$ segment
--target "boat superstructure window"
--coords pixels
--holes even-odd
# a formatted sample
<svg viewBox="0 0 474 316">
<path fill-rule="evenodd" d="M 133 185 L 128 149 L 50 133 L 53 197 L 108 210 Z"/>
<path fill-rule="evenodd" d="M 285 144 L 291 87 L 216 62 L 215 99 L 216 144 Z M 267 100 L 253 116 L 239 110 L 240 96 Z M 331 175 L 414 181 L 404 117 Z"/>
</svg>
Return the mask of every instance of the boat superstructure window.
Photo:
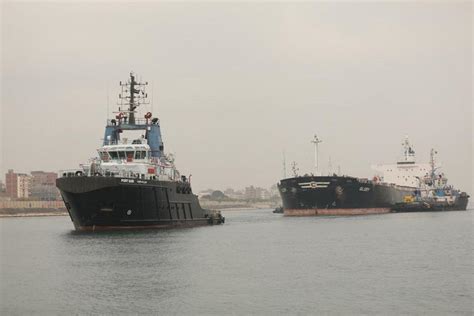
<svg viewBox="0 0 474 316">
<path fill-rule="evenodd" d="M 132 161 L 134 157 L 134 151 L 126 151 L 127 162 L 128 161 Z"/>
<path fill-rule="evenodd" d="M 110 160 L 109 159 L 109 156 L 107 152 L 106 151 L 102 151 L 100 152 L 99 153 L 99 154 L 101 158 L 101 160 L 106 161 Z"/>
<path fill-rule="evenodd" d="M 146 151 L 136 151 L 135 154 L 135 159 L 146 159 Z"/>
<path fill-rule="evenodd" d="M 137 150 L 128 150 L 106 151 L 100 151 L 99 154 L 101 158 L 103 161 L 116 160 L 126 160 L 130 162 L 134 160 L 143 160 L 148 158 L 148 156 L 147 151 L 142 149 L 143 148 L 137 148 Z"/>
</svg>

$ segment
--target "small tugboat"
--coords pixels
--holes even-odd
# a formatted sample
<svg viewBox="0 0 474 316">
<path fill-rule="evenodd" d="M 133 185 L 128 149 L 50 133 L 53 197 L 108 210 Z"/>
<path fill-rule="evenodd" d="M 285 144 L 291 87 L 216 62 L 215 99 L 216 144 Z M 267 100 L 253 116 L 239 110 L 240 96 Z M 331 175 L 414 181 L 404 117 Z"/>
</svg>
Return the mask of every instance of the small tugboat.
<svg viewBox="0 0 474 316">
<path fill-rule="evenodd" d="M 284 212 L 284 210 L 282 206 L 278 206 L 280 207 L 276 207 L 273 211 L 273 213 L 283 214 Z"/>
<path fill-rule="evenodd" d="M 174 156 L 165 154 L 161 133 L 159 120 L 148 111 L 141 120 L 136 118 L 137 108 L 142 104 L 146 104 L 147 93 L 145 91 L 146 83 L 137 82 L 135 74 L 131 73 L 128 81 L 120 84 L 123 92 L 118 96 L 122 102 L 116 114 L 115 118 L 107 121 L 103 143 L 98 150 L 99 157 L 75 170 L 62 171 L 56 183 L 75 228 L 80 231 L 111 229 L 164 228 L 168 227 L 210 225 L 224 223 L 224 218 L 220 212 L 201 209 L 197 196 L 193 194 L 189 177 L 180 174 L 174 164 Z M 124 134 L 136 131 L 144 133 L 137 138 L 127 139 Z"/>
<path fill-rule="evenodd" d="M 469 196 L 466 192 L 461 192 L 450 185 L 447 184 L 448 179 L 442 174 L 436 172 L 438 168 L 435 167 L 435 157 L 436 152 L 432 148 L 430 163 L 431 169 L 430 173 L 425 175 L 420 181 L 421 183 L 419 189 L 414 190 L 412 194 L 404 197 L 404 201 L 396 204 L 391 208 L 392 212 L 420 212 L 443 211 L 447 211 L 466 210 L 468 202 Z"/>
</svg>

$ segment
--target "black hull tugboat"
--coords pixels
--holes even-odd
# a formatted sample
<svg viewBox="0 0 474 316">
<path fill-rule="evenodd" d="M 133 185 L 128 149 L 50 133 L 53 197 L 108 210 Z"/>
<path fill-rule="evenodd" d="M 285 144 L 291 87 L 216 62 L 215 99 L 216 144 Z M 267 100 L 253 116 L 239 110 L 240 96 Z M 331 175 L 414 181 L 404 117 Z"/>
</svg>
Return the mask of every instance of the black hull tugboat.
<svg viewBox="0 0 474 316">
<path fill-rule="evenodd" d="M 98 150 L 99 156 L 75 170 L 62 171 L 56 183 L 60 191 L 66 207 L 76 230 L 86 231 L 118 229 L 159 228 L 208 225 L 225 223 L 219 211 L 212 211 L 201 208 L 197 197 L 192 191 L 189 177 L 181 176 L 175 167 L 173 155 L 165 155 L 159 120 L 148 111 L 141 120 L 134 117 L 140 104 L 146 104 L 145 83 L 137 82 L 132 72 L 128 81 L 120 84 L 123 90 L 119 96 L 122 101 L 115 118 L 107 121 L 103 144 Z M 125 133 L 136 131 L 143 134 L 131 140 L 125 137 Z"/>
<path fill-rule="evenodd" d="M 463 211 L 467 209 L 469 195 L 464 192 L 460 192 L 459 196 L 455 197 L 451 195 L 445 195 L 440 197 L 430 198 L 423 198 L 415 197 L 411 198 L 406 198 L 404 202 L 397 203 L 391 208 L 393 213 L 394 212 L 400 213 L 405 212 L 425 212 L 448 211 Z"/>
<path fill-rule="evenodd" d="M 378 214 L 396 212 L 451 210 L 466 210 L 469 195 L 447 185 L 447 180 L 444 175 L 436 173 L 439 167 L 434 164 L 434 150 L 431 151 L 431 162 L 424 164 L 415 163 L 414 151 L 406 138 L 404 142 L 404 157 L 395 164 L 373 166 L 377 173 L 371 180 L 362 178 L 335 175 L 327 176 L 318 176 L 312 175 L 298 176 L 294 170 L 295 176 L 281 180 L 278 187 L 282 199 L 284 216 L 345 215 L 355 215 Z M 315 136 L 315 158 L 317 167 L 317 145 L 320 141 Z"/>
</svg>

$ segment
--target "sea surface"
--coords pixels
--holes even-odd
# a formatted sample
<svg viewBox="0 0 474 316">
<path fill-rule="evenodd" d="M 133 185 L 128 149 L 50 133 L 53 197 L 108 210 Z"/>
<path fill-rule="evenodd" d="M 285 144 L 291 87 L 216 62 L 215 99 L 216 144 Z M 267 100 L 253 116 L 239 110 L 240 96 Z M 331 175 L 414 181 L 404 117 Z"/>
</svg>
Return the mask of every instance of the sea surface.
<svg viewBox="0 0 474 316">
<path fill-rule="evenodd" d="M 94 314 L 216 315 L 359 314 L 398 315 L 402 314 L 431 315 L 461 314 L 470 315 L 474 314 L 473 212 L 393 214 L 347 217 L 322 217 L 290 218 L 265 210 L 225 211 L 226 223 L 220 226 L 164 230 L 87 233 L 75 233 L 69 217 L 0 218 L 1 241 L 0 246 L 0 315 L 41 314 L 45 315 Z"/>
</svg>

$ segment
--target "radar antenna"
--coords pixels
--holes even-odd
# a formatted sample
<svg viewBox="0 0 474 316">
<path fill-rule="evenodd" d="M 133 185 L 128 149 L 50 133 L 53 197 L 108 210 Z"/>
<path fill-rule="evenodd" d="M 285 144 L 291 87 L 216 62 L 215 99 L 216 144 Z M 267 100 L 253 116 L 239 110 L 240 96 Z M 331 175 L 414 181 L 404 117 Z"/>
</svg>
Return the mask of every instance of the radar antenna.
<svg viewBox="0 0 474 316">
<path fill-rule="evenodd" d="M 437 168 L 435 166 L 435 156 L 437 153 L 437 151 L 436 150 L 432 148 L 430 152 L 430 161 L 431 173 L 431 177 L 434 181 L 435 177 L 436 179 L 435 172 Z"/>
<path fill-rule="evenodd" d="M 145 86 L 147 86 L 149 82 L 137 82 L 135 78 L 135 74 L 132 72 L 130 72 L 130 79 L 124 83 L 120 82 L 121 89 L 121 93 L 119 95 L 120 102 L 119 105 L 128 104 L 128 110 L 123 112 L 128 112 L 128 124 L 135 124 L 135 116 L 136 110 L 140 105 L 145 104 L 149 104 L 149 102 L 146 102 L 147 94 L 145 90 Z M 119 107 L 119 112 L 121 109 Z"/>
<path fill-rule="evenodd" d="M 402 143 L 402 145 L 404 149 L 404 161 L 407 162 L 414 162 L 415 160 L 415 151 L 414 151 L 407 135 L 405 138 Z"/>
</svg>

